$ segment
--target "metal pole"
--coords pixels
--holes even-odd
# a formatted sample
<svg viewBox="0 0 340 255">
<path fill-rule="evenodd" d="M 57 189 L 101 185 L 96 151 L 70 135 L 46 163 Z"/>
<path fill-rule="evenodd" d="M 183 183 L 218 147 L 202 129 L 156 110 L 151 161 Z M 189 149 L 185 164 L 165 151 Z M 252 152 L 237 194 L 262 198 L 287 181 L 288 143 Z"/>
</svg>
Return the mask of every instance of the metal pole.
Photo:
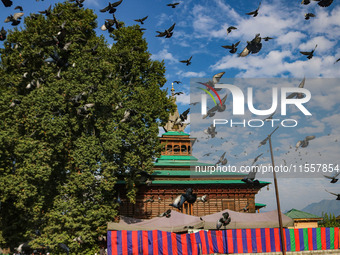
<svg viewBox="0 0 340 255">
<path fill-rule="evenodd" d="M 280 205 L 278 188 L 276 175 L 274 162 L 273 149 L 272 151 L 271 135 L 277 130 L 275 130 L 267 137 L 269 137 L 269 141 L 271 157 L 272 164 L 273 168 L 274 182 L 277 205 L 278 215 L 279 222 L 280 232 L 282 247 L 282 254 L 285 255 L 286 255 L 286 249 L 284 241 L 283 227 L 282 222 L 281 212 Z"/>
</svg>

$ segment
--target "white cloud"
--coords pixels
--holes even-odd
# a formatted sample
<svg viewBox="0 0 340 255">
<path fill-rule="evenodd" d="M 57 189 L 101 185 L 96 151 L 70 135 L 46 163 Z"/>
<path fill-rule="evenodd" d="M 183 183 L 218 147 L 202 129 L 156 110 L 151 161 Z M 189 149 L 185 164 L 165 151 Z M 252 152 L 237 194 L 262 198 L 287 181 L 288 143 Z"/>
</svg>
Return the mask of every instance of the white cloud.
<svg viewBox="0 0 340 255">
<path fill-rule="evenodd" d="M 178 75 L 182 77 L 186 77 L 188 78 L 193 77 L 197 78 L 198 77 L 203 77 L 207 74 L 206 73 L 202 71 L 200 72 L 194 72 L 190 71 L 186 72 L 180 71 L 176 73 Z"/>
<path fill-rule="evenodd" d="M 177 63 L 179 60 L 175 58 L 172 54 L 173 53 L 168 52 L 168 50 L 166 49 L 164 49 L 155 54 L 152 54 L 151 57 L 152 60 L 166 60 L 170 62 L 171 63 Z"/>
</svg>

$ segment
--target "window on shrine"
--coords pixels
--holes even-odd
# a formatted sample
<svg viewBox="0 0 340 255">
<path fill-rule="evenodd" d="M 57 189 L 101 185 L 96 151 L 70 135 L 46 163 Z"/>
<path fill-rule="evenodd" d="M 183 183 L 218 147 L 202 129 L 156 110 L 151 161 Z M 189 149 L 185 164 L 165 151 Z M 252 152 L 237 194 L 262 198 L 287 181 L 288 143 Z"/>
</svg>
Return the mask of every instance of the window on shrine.
<svg viewBox="0 0 340 255">
<path fill-rule="evenodd" d="M 188 153 L 191 154 L 191 146 L 188 146 Z"/>
<path fill-rule="evenodd" d="M 179 154 L 180 152 L 180 146 L 179 145 L 175 145 L 174 148 L 174 153 Z"/>
<path fill-rule="evenodd" d="M 186 145 L 182 145 L 181 148 L 181 152 L 185 154 L 187 153 L 187 146 Z"/>
<path fill-rule="evenodd" d="M 171 153 L 172 151 L 172 145 L 167 145 L 166 151 L 167 153 Z"/>
</svg>

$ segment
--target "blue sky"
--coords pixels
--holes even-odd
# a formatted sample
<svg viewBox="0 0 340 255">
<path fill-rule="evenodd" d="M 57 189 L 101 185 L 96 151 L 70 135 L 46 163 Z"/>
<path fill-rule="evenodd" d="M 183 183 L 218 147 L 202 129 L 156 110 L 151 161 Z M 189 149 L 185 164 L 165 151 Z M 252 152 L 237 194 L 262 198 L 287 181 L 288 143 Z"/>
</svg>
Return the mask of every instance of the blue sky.
<svg viewBox="0 0 340 255">
<path fill-rule="evenodd" d="M 127 25 L 135 25 L 134 19 L 149 16 L 142 27 L 146 28 L 144 36 L 147 40 L 152 59 L 165 61 L 167 82 L 165 86 L 170 91 L 172 81 L 179 80 L 183 83 L 175 86 L 177 92 L 184 92 L 177 99 L 179 111 L 182 112 L 187 109 L 190 102 L 190 78 L 211 78 L 214 74 L 225 71 L 224 78 L 293 78 L 300 80 L 304 78 L 340 78 L 340 62 L 333 64 L 340 56 L 339 38 L 340 34 L 340 6 L 336 1 L 328 8 L 320 8 L 315 1 L 308 5 L 301 5 L 299 1 L 270 0 L 262 2 L 258 16 L 254 17 L 244 14 L 257 9 L 259 1 L 214 0 L 198 1 L 180 1 L 176 8 L 165 6 L 172 1 L 158 0 L 123 0 L 122 4 L 117 8 L 116 17 Z M 277 144 L 278 150 L 282 150 L 305 135 L 316 132 L 319 139 L 312 142 L 326 150 L 328 133 L 332 134 L 331 138 L 335 141 L 340 132 L 338 126 L 340 115 L 338 106 L 340 91 L 335 84 L 324 88 L 312 82 L 308 85 L 312 93 L 311 107 L 313 107 L 313 117 L 304 124 L 304 129 L 290 134 L 291 141 L 281 133 L 282 141 Z M 335 199 L 323 189 L 327 189 L 336 193 L 340 192 L 339 183 L 330 185 L 326 179 L 301 179 L 283 178 L 279 180 L 282 209 L 287 210 L 294 208 L 300 209 L 312 202 L 317 202 L 323 199 Z M 50 5 L 60 1 L 13 0 L 13 6 L 5 9 L 0 2 L 0 13 L 3 20 L 13 12 L 16 5 L 21 5 L 24 9 L 25 16 L 31 13 L 44 10 Z M 113 42 L 106 33 L 98 29 L 111 14 L 98 12 L 107 5 L 109 1 L 97 0 L 85 0 L 84 7 L 93 9 L 98 16 L 98 26 L 97 33 L 105 36 L 109 44 Z M 246 46 L 246 42 L 252 40 L 258 32 L 263 37 L 269 36 L 275 38 L 266 42 L 262 41 L 263 46 L 260 52 L 243 58 L 236 56 Z M 256 198 L 256 202 L 268 204 L 267 210 L 275 209 L 274 190 L 271 186 L 270 191 L 262 190 Z M 169 28 L 174 22 L 176 24 L 172 38 L 158 38 L 156 32 Z M 224 139 L 233 139 L 241 145 L 248 139 L 240 134 L 225 132 Z M 240 41 L 237 53 L 232 55 L 221 45 L 228 45 Z M 311 51 L 317 45 L 313 58 L 309 60 L 298 51 Z M 304 13 L 313 12 L 317 16 L 308 20 L 304 20 Z M 192 56 L 192 64 L 188 66 L 178 61 L 187 59 Z M 269 90 L 268 86 L 257 96 L 264 99 Z M 233 26 L 238 28 L 227 35 L 226 28 Z M 328 151 L 338 150 L 340 146 L 332 144 Z M 0 21 L 6 30 L 12 27 Z M 252 158 L 258 151 L 253 151 L 248 160 Z M 216 153 L 215 158 L 225 149 L 221 149 Z M 259 133 L 257 139 L 261 139 Z"/>
</svg>

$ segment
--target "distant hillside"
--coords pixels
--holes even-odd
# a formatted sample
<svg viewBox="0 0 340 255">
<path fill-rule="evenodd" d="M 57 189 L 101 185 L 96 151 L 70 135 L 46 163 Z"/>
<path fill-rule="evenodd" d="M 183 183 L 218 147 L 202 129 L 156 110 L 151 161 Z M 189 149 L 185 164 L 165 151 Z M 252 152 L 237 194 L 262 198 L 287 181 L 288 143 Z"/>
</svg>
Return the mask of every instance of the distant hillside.
<svg viewBox="0 0 340 255">
<path fill-rule="evenodd" d="M 323 212 L 329 214 L 329 213 L 333 214 L 334 212 L 335 216 L 336 216 L 340 215 L 340 201 L 338 200 L 322 200 L 322 201 L 315 203 L 313 203 L 309 205 L 302 209 L 301 210 L 306 212 L 314 214 L 321 217 Z"/>
</svg>

